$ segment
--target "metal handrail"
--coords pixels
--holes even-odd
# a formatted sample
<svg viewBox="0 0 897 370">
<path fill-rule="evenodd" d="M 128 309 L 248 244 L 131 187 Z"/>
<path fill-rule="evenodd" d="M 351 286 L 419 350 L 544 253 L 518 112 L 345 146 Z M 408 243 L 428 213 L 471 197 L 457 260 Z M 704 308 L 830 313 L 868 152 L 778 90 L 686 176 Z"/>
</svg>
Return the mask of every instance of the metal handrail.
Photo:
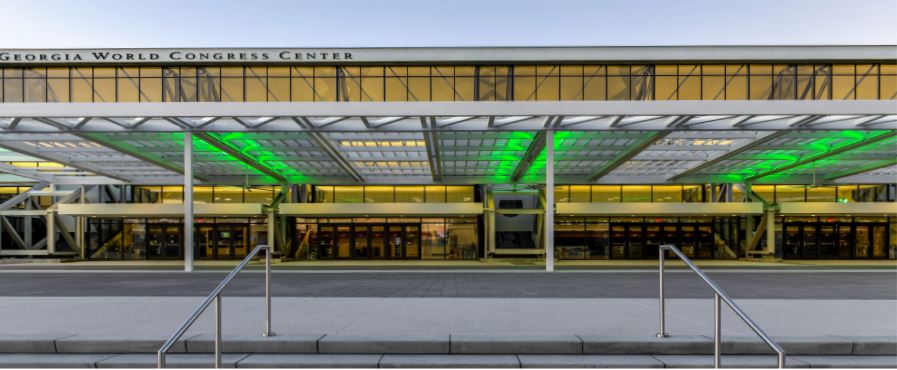
<svg viewBox="0 0 897 370">
<path fill-rule="evenodd" d="M 670 336 L 665 331 L 665 309 L 664 286 L 664 273 L 665 255 L 664 250 L 670 250 L 675 254 L 705 282 L 714 292 L 714 368 L 720 368 L 721 344 L 721 300 L 727 304 L 736 314 L 740 318 L 769 346 L 777 353 L 778 368 L 785 368 L 785 353 L 781 346 L 773 340 L 710 278 L 674 245 L 665 244 L 659 247 L 659 331 L 656 335 L 661 338 Z"/>
<path fill-rule="evenodd" d="M 215 304 L 215 341 L 214 350 L 215 354 L 214 363 L 215 368 L 221 368 L 221 292 L 246 265 L 263 249 L 267 250 L 265 260 L 265 289 L 266 311 L 266 327 L 263 336 L 275 336 L 271 328 L 271 291 L 270 287 L 271 275 L 271 262 L 272 248 L 267 245 L 257 245 L 219 284 L 179 327 L 157 352 L 157 368 L 166 368 L 165 358 L 168 351 L 180 337 L 184 334 L 209 306 L 214 300 Z"/>
</svg>

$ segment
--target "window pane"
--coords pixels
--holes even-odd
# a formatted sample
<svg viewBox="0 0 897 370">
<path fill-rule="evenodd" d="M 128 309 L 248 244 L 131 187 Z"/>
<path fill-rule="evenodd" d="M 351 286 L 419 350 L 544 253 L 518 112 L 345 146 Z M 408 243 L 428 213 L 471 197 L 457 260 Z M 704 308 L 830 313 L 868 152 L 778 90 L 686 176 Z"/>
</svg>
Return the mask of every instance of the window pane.
<svg viewBox="0 0 897 370">
<path fill-rule="evenodd" d="M 285 77 L 268 77 L 268 94 L 267 99 L 271 102 L 286 102 L 290 101 L 290 79 Z"/>
<path fill-rule="evenodd" d="M 24 80 L 24 98 L 25 102 L 47 102 L 47 91 L 46 70 L 43 68 L 27 68 L 24 71 L 25 82 Z"/>
<path fill-rule="evenodd" d="M 832 202 L 836 201 L 836 186 L 818 186 L 816 187 L 809 187 L 807 190 L 807 202 Z"/>
<path fill-rule="evenodd" d="M 654 100 L 654 73 L 653 66 L 631 66 L 632 74 L 630 78 L 631 86 L 631 94 L 630 99 L 635 100 Z"/>
<path fill-rule="evenodd" d="M 334 191 L 333 186 L 314 186 L 314 197 L 315 203 L 329 203 L 333 202 L 334 198 Z"/>
<path fill-rule="evenodd" d="M 243 203 L 243 188 L 235 186 L 215 186 L 214 191 L 215 195 L 214 202 L 217 203 Z"/>
<path fill-rule="evenodd" d="M 560 94 L 559 66 L 553 65 L 549 65 L 547 66 L 537 66 L 536 71 L 537 72 L 536 99 L 545 101 L 548 100 L 559 100 Z"/>
<path fill-rule="evenodd" d="M 879 88 L 878 85 L 878 65 L 857 65 L 856 88 L 856 99 L 878 99 Z"/>
<path fill-rule="evenodd" d="M 772 69 L 771 65 L 759 64 L 754 64 L 749 66 L 750 80 L 750 100 L 767 100 L 771 98 L 772 92 Z"/>
<path fill-rule="evenodd" d="M 49 78 L 48 81 L 47 102 L 70 102 L 69 91 L 69 78 Z"/>
<path fill-rule="evenodd" d="M 683 185 L 683 202 L 703 202 L 703 186 L 699 185 Z"/>
<path fill-rule="evenodd" d="M 395 201 L 394 196 L 394 186 L 366 186 L 364 190 L 365 192 L 365 202 L 372 203 L 387 203 Z"/>
<path fill-rule="evenodd" d="M 584 66 L 584 100 L 607 100 L 606 82 L 606 68 L 603 66 Z"/>
<path fill-rule="evenodd" d="M 293 67 L 291 70 L 291 101 L 315 101 L 314 84 L 314 71 L 313 67 Z"/>
<path fill-rule="evenodd" d="M 623 202 L 651 202 L 651 185 L 623 185 Z"/>
<path fill-rule="evenodd" d="M 569 190 L 570 192 L 569 186 L 564 185 L 555 186 L 554 197 L 555 203 L 566 203 L 570 202 Z"/>
<path fill-rule="evenodd" d="M 163 186 L 162 189 L 162 203 L 167 204 L 183 204 L 183 187 L 179 186 Z"/>
<path fill-rule="evenodd" d="M 775 203 L 774 185 L 752 185 L 751 190 L 758 196 L 768 203 Z"/>
<path fill-rule="evenodd" d="M 678 90 L 678 100 L 700 100 L 701 96 L 701 91 L 700 70 L 698 65 L 679 65 Z"/>
<path fill-rule="evenodd" d="M 71 73 L 71 98 L 72 102 L 93 102 L 93 82 L 92 69 L 88 67 L 86 68 L 72 68 Z"/>
<path fill-rule="evenodd" d="M 773 95 L 773 99 L 784 100 L 796 99 L 797 84 L 796 81 L 796 66 L 792 65 L 775 65 L 774 70 L 775 76 L 773 82 L 774 91 Z"/>
<path fill-rule="evenodd" d="M 446 186 L 447 192 L 446 202 L 473 202 L 474 197 L 473 186 Z"/>
<path fill-rule="evenodd" d="M 267 79 L 265 67 L 246 67 L 245 74 L 245 101 L 250 102 L 252 101 L 261 102 L 267 101 L 268 94 L 267 89 Z"/>
<path fill-rule="evenodd" d="M 363 200 L 363 186 L 335 186 L 335 202 L 340 203 L 361 203 Z"/>
<path fill-rule="evenodd" d="M 118 68 L 116 81 L 117 99 L 118 102 L 140 102 L 139 79 L 139 68 Z"/>
<path fill-rule="evenodd" d="M 335 102 L 337 97 L 336 67 L 319 66 L 314 68 L 314 81 L 315 101 L 320 101 Z"/>
<path fill-rule="evenodd" d="M 591 196 L 591 190 L 589 185 L 571 185 L 570 188 L 570 202 L 590 202 Z"/>
<path fill-rule="evenodd" d="M 630 100 L 630 82 L 628 74 L 629 66 L 608 66 L 607 89 L 607 100 Z"/>
<path fill-rule="evenodd" d="M 455 96 L 454 87 L 454 68 L 450 66 L 434 66 L 432 69 L 432 75 L 433 75 L 431 83 L 432 87 L 432 101 L 453 101 Z"/>
<path fill-rule="evenodd" d="M 514 101 L 528 101 L 536 99 L 536 85 L 535 66 L 515 66 L 514 95 Z"/>
<path fill-rule="evenodd" d="M 653 202 L 682 202 L 682 187 L 677 185 L 654 185 L 653 188 Z"/>
<path fill-rule="evenodd" d="M 115 78 L 100 78 L 94 77 L 94 92 L 93 101 L 98 103 L 107 102 L 116 102 L 116 83 Z"/>
<path fill-rule="evenodd" d="M 395 186 L 395 194 L 396 202 L 412 202 L 417 203 L 424 202 L 424 186 Z"/>
<path fill-rule="evenodd" d="M 407 67 L 387 67 L 386 69 L 385 88 L 386 92 L 385 101 L 408 101 L 407 83 Z"/>
<path fill-rule="evenodd" d="M 747 65 L 726 65 L 726 90 L 725 94 L 727 100 L 748 100 L 748 82 Z"/>
<path fill-rule="evenodd" d="M 592 194 L 591 198 L 591 202 L 621 202 L 621 189 L 619 185 L 593 185 L 591 188 Z"/>
<path fill-rule="evenodd" d="M 805 187 L 802 185 L 776 185 L 776 203 L 789 202 L 805 202 Z"/>
<path fill-rule="evenodd" d="M 384 67 L 365 67 L 361 69 L 362 76 L 361 85 L 361 101 L 376 101 L 374 102 L 384 101 Z"/>
<path fill-rule="evenodd" d="M 251 186 L 253 187 L 246 188 L 243 194 L 244 199 L 243 200 L 244 203 L 255 203 L 270 204 L 273 202 L 274 194 L 274 190 L 272 186 Z"/>
<path fill-rule="evenodd" d="M 446 201 L 445 186 L 425 186 L 426 195 L 425 193 L 427 203 L 443 203 Z"/>
</svg>

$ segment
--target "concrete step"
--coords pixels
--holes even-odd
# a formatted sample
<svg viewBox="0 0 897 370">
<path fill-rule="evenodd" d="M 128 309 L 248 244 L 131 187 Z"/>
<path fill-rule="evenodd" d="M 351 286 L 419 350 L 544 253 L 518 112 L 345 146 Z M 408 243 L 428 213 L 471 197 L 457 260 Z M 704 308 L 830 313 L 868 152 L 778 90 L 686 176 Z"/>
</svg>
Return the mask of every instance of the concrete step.
<svg viewBox="0 0 897 370">
<path fill-rule="evenodd" d="M 664 368 L 712 368 L 713 358 L 709 355 L 483 355 L 464 355 L 336 354 L 223 354 L 222 367 L 236 368 Z M 155 368 L 157 358 L 152 354 L 64 354 L 33 353 L 29 354 L 0 354 L 0 368 Z M 847 368 L 897 368 L 897 356 L 787 356 L 786 365 L 790 368 L 826 367 Z M 752 355 L 726 355 L 721 359 L 724 368 L 775 368 L 775 356 Z M 170 368 L 212 368 L 211 354 L 181 354 L 168 355 L 167 362 Z"/>
<path fill-rule="evenodd" d="M 260 335 L 242 336 L 224 336 L 222 345 L 225 353 L 280 354 L 500 354 L 523 355 L 531 354 L 578 355 L 582 354 L 603 355 L 713 355 L 713 340 L 707 337 L 682 335 L 659 339 L 654 336 L 563 335 L 431 335 L 423 336 L 282 334 L 272 337 L 264 337 Z M 53 335 L 1 334 L 0 339 L 0 353 L 35 353 L 88 354 L 95 353 L 154 354 L 165 340 L 159 337 L 143 338 L 133 336 L 83 335 L 62 334 Z M 788 355 L 897 356 L 897 336 L 863 337 L 822 336 L 818 337 L 775 337 Z M 723 337 L 722 352 L 729 355 L 757 355 L 774 353 L 758 337 Z M 169 353 L 210 353 L 213 348 L 213 337 L 207 334 L 189 334 L 173 345 Z"/>
</svg>

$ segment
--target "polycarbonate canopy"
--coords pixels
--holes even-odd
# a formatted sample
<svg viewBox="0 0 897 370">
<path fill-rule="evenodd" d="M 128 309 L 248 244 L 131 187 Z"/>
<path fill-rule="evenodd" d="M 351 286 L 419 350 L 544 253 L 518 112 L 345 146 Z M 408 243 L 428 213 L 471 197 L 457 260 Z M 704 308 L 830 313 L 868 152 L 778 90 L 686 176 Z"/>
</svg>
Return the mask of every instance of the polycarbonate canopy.
<svg viewBox="0 0 897 370">
<path fill-rule="evenodd" d="M 546 131 L 554 132 L 556 183 L 633 183 L 642 184 L 724 182 L 819 184 L 845 182 L 894 182 L 897 162 L 897 107 L 889 101 L 722 101 L 691 102 L 383 103 L 318 103 L 0 104 L 0 147 L 72 169 L 61 173 L 39 173 L 5 164 L 4 172 L 56 183 L 128 182 L 138 184 L 172 184 L 182 182 L 184 132 L 194 133 L 194 173 L 199 181 L 214 184 L 326 183 L 330 184 L 519 183 L 544 183 Z"/>
</svg>

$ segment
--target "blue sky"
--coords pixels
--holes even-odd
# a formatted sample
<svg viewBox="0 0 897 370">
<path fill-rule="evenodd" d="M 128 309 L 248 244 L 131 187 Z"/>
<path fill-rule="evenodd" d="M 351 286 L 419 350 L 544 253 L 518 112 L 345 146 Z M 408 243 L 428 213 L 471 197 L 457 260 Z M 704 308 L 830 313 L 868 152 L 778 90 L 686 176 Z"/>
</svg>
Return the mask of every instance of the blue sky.
<svg viewBox="0 0 897 370">
<path fill-rule="evenodd" d="M 454 0 L 448 1 L 376 0 L 308 1 L 265 0 L 240 1 L 223 0 L 0 0 L 0 48 L 155 47 L 289 47 L 464 46 L 571 45 L 822 44 L 897 44 L 897 0 L 794 0 L 708 1 L 648 0 L 630 1 L 540 0 Z"/>
</svg>

